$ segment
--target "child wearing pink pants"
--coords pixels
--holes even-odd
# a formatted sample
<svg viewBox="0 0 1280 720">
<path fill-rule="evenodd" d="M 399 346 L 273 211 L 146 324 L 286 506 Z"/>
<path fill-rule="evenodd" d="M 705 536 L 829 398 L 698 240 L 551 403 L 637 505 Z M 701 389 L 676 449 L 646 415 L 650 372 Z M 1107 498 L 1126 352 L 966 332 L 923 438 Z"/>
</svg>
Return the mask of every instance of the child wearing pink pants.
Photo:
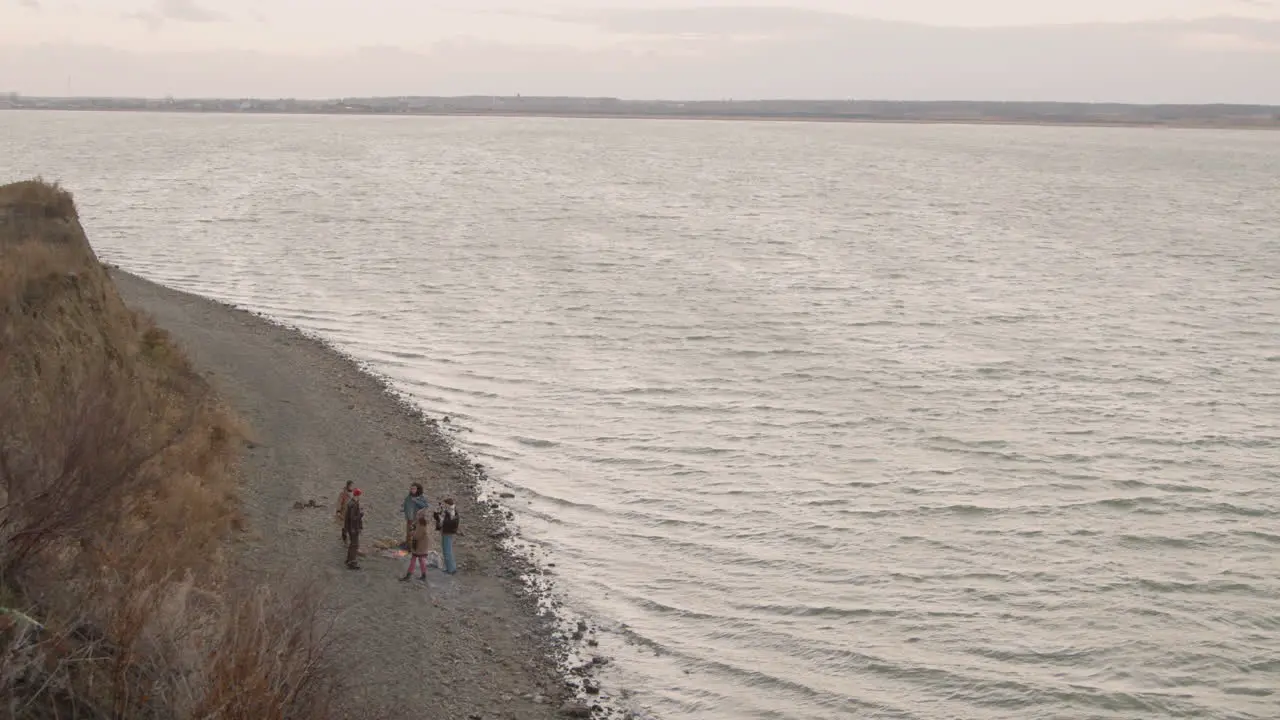
<svg viewBox="0 0 1280 720">
<path fill-rule="evenodd" d="M 427 521 L 427 509 L 423 508 L 416 513 L 411 531 L 410 554 L 410 562 L 407 571 L 400 581 L 407 581 L 412 578 L 415 565 L 421 569 L 419 579 L 423 582 L 427 581 L 427 558 L 430 548 L 430 531 Z"/>
</svg>

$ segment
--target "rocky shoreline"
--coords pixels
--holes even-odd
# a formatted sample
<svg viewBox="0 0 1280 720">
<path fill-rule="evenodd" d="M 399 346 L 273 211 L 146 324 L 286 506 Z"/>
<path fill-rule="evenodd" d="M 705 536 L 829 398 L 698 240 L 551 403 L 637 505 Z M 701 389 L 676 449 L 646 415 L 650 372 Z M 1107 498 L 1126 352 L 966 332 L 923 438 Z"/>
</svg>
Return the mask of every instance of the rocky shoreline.
<svg viewBox="0 0 1280 720">
<path fill-rule="evenodd" d="M 127 305 L 153 315 L 248 424 L 250 440 L 244 454 L 242 487 L 248 527 L 237 547 L 236 568 L 246 578 L 274 583 L 308 583 L 323 592 L 345 678 L 344 709 L 353 716 L 390 718 L 431 716 L 480 720 L 616 716 L 619 711 L 598 700 L 600 685 L 594 675 L 610 661 L 598 655 L 575 659 L 591 642 L 585 621 L 566 628 L 553 611 L 542 569 L 510 547 L 511 517 L 498 500 L 483 496 L 484 470 L 450 442 L 440 425 L 355 361 L 321 341 L 242 309 L 161 286 L 113 267 L 110 274 Z M 448 494 L 457 500 L 464 523 L 457 550 L 460 572 L 454 577 L 433 570 L 426 585 L 397 582 L 406 561 L 384 556 L 374 545 L 403 535 L 400 504 L 409 482 L 422 482 L 433 505 Z M 347 479 L 362 489 L 367 513 L 363 570 L 350 572 L 341 565 L 343 550 L 332 511 L 337 492 Z"/>
</svg>

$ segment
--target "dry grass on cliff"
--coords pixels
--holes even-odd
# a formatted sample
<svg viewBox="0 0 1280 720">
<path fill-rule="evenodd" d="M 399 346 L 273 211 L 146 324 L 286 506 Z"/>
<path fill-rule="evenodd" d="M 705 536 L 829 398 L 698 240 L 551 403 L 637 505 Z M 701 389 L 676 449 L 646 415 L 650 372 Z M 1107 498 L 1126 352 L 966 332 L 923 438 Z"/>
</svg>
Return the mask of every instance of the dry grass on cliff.
<svg viewBox="0 0 1280 720">
<path fill-rule="evenodd" d="M 47 183 L 40 179 L 33 179 L 0 186 L 0 204 L 16 212 L 58 219 L 79 219 L 72 195 L 58 185 Z"/>
<path fill-rule="evenodd" d="M 57 187 L 37 181 L 0 187 L 0 699 L 3 717 L 260 719 L 329 716 L 334 684 L 312 592 L 282 595 L 260 588 L 228 586 L 225 551 L 240 522 L 235 464 L 243 429 L 166 333 L 125 306 L 83 235 L 71 196 Z"/>
</svg>

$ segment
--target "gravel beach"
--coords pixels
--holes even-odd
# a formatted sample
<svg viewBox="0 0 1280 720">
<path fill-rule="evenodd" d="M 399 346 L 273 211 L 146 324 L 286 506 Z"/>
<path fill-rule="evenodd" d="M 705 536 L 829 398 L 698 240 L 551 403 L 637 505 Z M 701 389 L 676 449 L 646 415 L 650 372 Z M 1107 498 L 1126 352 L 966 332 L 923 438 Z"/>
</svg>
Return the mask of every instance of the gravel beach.
<svg viewBox="0 0 1280 720">
<path fill-rule="evenodd" d="M 523 592 L 522 563 L 501 548 L 502 518 L 477 503 L 474 470 L 430 421 L 418 416 L 352 361 L 316 340 L 230 306 L 157 285 L 116 269 L 111 274 L 126 303 L 153 316 L 173 337 L 250 427 L 251 441 L 243 459 L 243 497 L 248 526 L 237 550 L 237 572 L 251 580 L 272 583 L 313 582 L 336 613 L 338 653 L 348 685 L 343 708 L 350 717 L 539 720 L 575 713 L 553 659 L 550 621 L 537 617 L 534 598 Z M 408 561 L 381 557 L 373 542 L 403 537 L 402 499 L 412 481 L 422 482 L 433 506 L 449 494 L 459 501 L 463 535 L 457 539 L 458 574 L 452 577 L 433 568 L 428 583 L 398 581 Z M 333 514 L 338 491 L 348 479 L 362 490 L 366 513 L 363 570 L 353 571 L 343 567 L 344 550 Z"/>
</svg>

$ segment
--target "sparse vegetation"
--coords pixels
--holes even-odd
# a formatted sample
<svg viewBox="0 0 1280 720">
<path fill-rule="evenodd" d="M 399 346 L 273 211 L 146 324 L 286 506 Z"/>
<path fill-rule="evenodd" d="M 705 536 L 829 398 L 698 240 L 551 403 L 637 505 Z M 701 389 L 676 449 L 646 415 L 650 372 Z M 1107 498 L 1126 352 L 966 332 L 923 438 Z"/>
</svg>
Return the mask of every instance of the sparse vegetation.
<svg viewBox="0 0 1280 720">
<path fill-rule="evenodd" d="M 238 586 L 229 576 L 228 544 L 240 524 L 234 459 L 245 431 L 165 332 L 125 306 L 85 238 L 71 196 L 57 186 L 31 181 L 0 187 L 0 716 L 20 718 L 323 718 L 331 716 L 336 685 L 325 651 L 330 637 L 319 624 L 316 594 Z"/>
</svg>

